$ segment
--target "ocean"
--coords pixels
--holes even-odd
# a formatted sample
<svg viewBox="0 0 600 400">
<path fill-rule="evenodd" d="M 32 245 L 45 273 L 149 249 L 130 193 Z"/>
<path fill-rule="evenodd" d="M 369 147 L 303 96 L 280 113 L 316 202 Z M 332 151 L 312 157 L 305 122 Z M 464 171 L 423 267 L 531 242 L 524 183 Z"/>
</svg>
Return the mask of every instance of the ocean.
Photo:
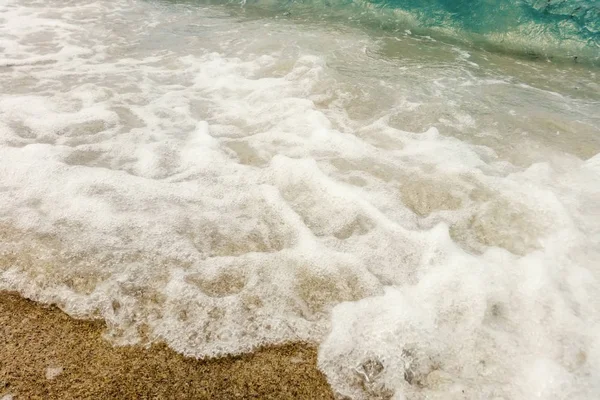
<svg viewBox="0 0 600 400">
<path fill-rule="evenodd" d="M 261 347 L 297 341 L 318 345 L 318 366 L 340 399 L 600 399 L 600 2 L 596 0 L 306 0 L 211 0 L 0 0 L 0 288 L 42 303 L 55 304 L 75 318 L 103 319 L 108 327 L 105 337 L 115 345 L 162 343 L 187 356 L 201 358 L 246 353 Z"/>
</svg>

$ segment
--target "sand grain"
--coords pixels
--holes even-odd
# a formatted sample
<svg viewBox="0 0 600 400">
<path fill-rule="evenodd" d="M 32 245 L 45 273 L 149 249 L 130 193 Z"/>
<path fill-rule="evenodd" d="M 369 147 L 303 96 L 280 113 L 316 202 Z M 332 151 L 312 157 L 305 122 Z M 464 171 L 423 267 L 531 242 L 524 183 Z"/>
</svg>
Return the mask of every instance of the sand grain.
<svg viewBox="0 0 600 400">
<path fill-rule="evenodd" d="M 57 308 L 44 306 L 22 298 L 14 293 L 0 292 L 0 399 L 11 394 L 14 400 L 27 399 L 257 399 L 333 399 L 332 393 L 324 377 L 316 367 L 316 348 L 303 344 L 293 344 L 263 349 L 247 355 L 207 360 L 187 358 L 162 345 L 155 345 L 148 349 L 137 347 L 114 347 L 101 336 L 104 326 L 102 322 L 73 319 Z"/>
</svg>

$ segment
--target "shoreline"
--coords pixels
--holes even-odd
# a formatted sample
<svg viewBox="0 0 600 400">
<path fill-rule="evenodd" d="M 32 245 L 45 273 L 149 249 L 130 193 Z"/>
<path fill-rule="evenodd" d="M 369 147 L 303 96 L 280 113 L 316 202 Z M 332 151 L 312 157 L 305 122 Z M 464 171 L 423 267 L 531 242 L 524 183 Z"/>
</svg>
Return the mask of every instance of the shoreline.
<svg viewBox="0 0 600 400">
<path fill-rule="evenodd" d="M 0 291 L 0 399 L 73 399 L 93 398 L 98 399 L 145 399 L 334 399 L 333 394 L 324 376 L 316 367 L 317 347 L 302 343 L 295 343 L 259 349 L 252 353 L 236 356 L 201 360 L 185 357 L 162 344 L 144 348 L 137 346 L 115 347 L 101 337 L 104 327 L 103 321 L 78 320 L 69 316 L 56 307 L 39 304 L 21 297 L 16 293 Z"/>
</svg>

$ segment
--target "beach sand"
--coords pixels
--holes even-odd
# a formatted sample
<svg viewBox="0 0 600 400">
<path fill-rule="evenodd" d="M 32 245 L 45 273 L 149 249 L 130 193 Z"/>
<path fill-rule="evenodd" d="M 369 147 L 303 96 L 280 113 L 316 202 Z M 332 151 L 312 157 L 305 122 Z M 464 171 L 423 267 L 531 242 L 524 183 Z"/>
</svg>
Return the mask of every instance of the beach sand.
<svg viewBox="0 0 600 400">
<path fill-rule="evenodd" d="M 22 298 L 14 293 L 0 292 L 0 399 L 42 399 L 248 399 L 332 399 L 333 396 L 325 378 L 316 367 L 316 347 L 304 344 L 292 344 L 262 349 L 247 355 L 206 360 L 187 358 L 162 345 L 155 345 L 148 349 L 133 346 L 115 347 L 101 337 L 104 327 L 103 322 L 73 319 L 57 308 L 45 306 Z"/>
</svg>

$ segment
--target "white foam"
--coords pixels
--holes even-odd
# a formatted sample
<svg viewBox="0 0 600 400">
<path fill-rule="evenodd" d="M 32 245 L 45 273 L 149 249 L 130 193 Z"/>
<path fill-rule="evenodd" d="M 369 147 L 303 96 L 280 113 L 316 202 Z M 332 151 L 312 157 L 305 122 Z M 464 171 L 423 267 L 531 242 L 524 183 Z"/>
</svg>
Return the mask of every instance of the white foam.
<svg viewBox="0 0 600 400">
<path fill-rule="evenodd" d="M 379 40 L 353 29 L 340 31 L 276 20 L 269 23 L 233 19 L 221 9 L 122 0 L 108 4 L 82 1 L 75 5 L 4 2 L 0 7 L 0 18 L 11 22 L 0 27 L 6 65 L 0 68 L 0 289 L 15 290 L 30 298 L 58 305 L 73 316 L 105 319 L 108 337 L 116 343 L 164 342 L 186 355 L 201 357 L 247 352 L 258 346 L 301 340 L 320 344 L 319 365 L 337 392 L 355 398 L 383 397 L 408 398 L 597 398 L 600 366 L 598 285 L 600 253 L 600 184 L 595 137 L 593 101 L 556 95 L 500 74 L 472 51 L 456 67 L 456 51 L 439 44 L 439 59 L 416 52 L 409 36 L 402 40 L 404 61 L 353 50 L 383 46 Z M 518 117 L 544 108 L 555 112 L 550 122 L 523 142 L 521 132 L 535 125 Z M 560 140 L 543 136 L 561 124 Z M 583 137 L 589 146 L 578 152 L 574 143 Z M 588 118 L 573 110 L 591 110 Z M 514 105 L 520 97 L 533 101 Z M 571 128 L 573 119 L 586 120 Z"/>
<path fill-rule="evenodd" d="M 57 367 L 47 367 L 45 372 L 45 376 L 47 380 L 52 380 L 54 379 L 63 373 L 63 368 L 59 366 Z"/>
<path fill-rule="evenodd" d="M 589 324 L 598 311 L 598 303 L 594 299 L 596 284 L 589 282 L 583 286 L 577 268 L 564 272 L 566 260 L 538 253 L 517 260 L 505 253 L 489 252 L 479 259 L 457 251 L 443 262 L 431 267 L 417 285 L 401 288 L 388 288 L 384 296 L 340 305 L 333 312 L 332 331 L 320 348 L 319 363 L 334 387 L 343 388 L 341 393 L 352 398 L 368 398 L 393 393 L 411 398 L 536 398 L 594 398 L 599 389 L 597 380 L 588 380 L 598 362 L 596 349 L 600 327 L 597 322 Z"/>
</svg>

